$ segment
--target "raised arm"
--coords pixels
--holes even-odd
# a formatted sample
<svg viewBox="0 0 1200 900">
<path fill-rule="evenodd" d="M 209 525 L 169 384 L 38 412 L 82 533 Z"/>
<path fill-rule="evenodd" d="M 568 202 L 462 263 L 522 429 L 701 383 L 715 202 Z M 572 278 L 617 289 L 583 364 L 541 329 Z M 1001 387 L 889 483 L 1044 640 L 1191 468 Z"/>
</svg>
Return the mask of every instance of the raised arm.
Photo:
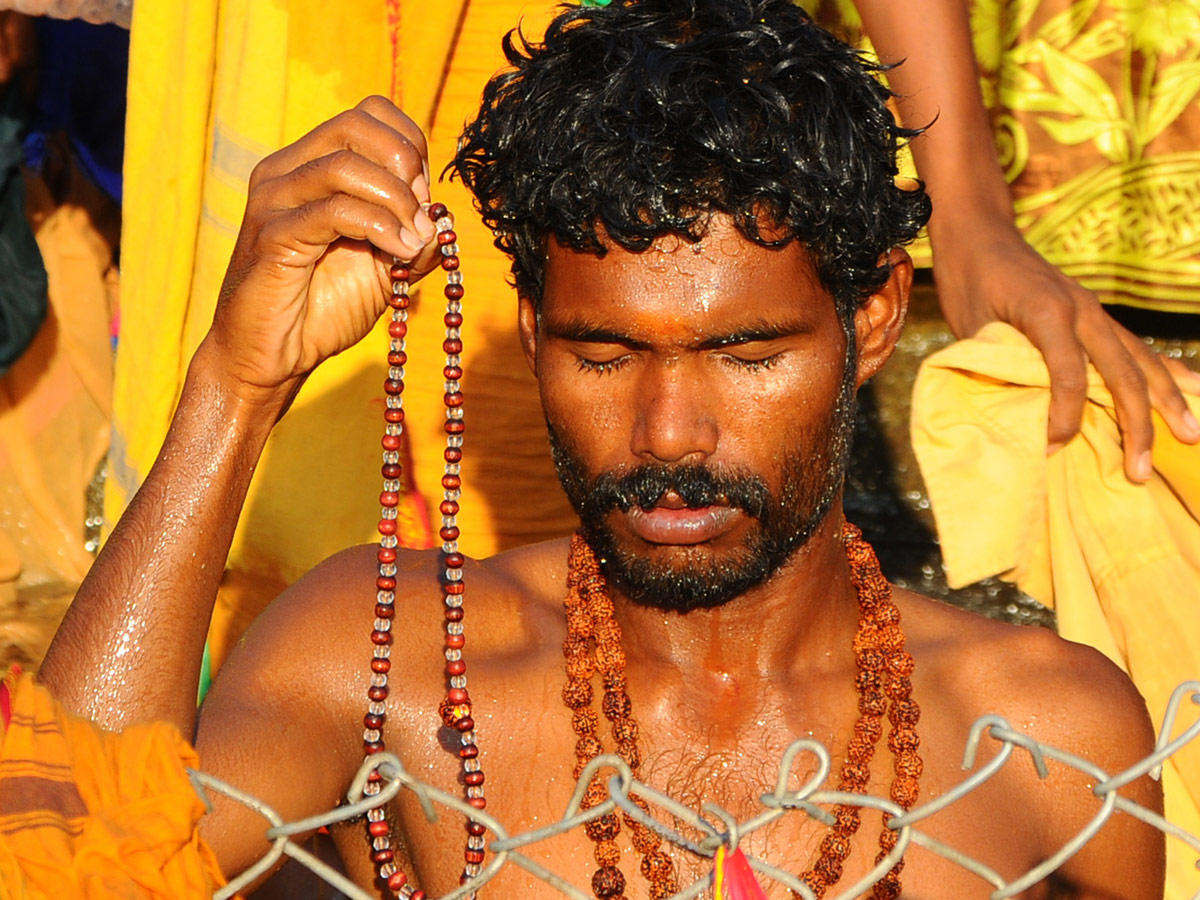
<svg viewBox="0 0 1200 900">
<path fill-rule="evenodd" d="M 418 275 L 434 266 L 433 226 L 419 205 L 429 200 L 425 139 L 418 128 L 387 100 L 375 97 L 319 127 L 299 141 L 262 160 L 251 177 L 246 213 L 210 330 L 193 359 L 163 450 L 80 588 L 45 657 L 38 677 L 70 708 L 113 730 L 147 718 L 171 721 L 187 736 L 193 733 L 197 684 L 205 635 L 230 543 L 256 465 L 270 431 L 308 375 L 320 362 L 361 340 L 384 310 L 392 256 L 411 262 Z"/>
<path fill-rule="evenodd" d="M 1122 432 L 1126 476 L 1137 482 L 1150 476 L 1151 407 L 1160 412 L 1176 437 L 1188 442 L 1200 441 L 1200 424 L 1189 414 L 1180 389 L 1200 394 L 1200 377 L 1175 360 L 1163 359 L 1107 315 L 1094 294 L 1060 272 L 1028 245 L 1014 224 L 1009 191 L 996 156 L 989 120 L 980 92 L 969 25 L 967 0 L 930 0 L 916 16 L 908 5 L 888 0 L 856 0 L 866 28 L 883 63 L 905 62 L 887 75 L 900 96 L 901 118 L 908 127 L 930 125 L 927 133 L 913 141 L 912 149 L 920 176 L 925 180 L 935 209 L 929 226 L 940 304 L 956 337 L 967 337 L 992 320 L 1006 321 L 1022 331 L 1042 352 L 1052 377 L 1047 450 L 1051 453 L 1078 432 L 1085 399 L 1087 361 L 1095 365 L 1113 395 Z"/>
</svg>

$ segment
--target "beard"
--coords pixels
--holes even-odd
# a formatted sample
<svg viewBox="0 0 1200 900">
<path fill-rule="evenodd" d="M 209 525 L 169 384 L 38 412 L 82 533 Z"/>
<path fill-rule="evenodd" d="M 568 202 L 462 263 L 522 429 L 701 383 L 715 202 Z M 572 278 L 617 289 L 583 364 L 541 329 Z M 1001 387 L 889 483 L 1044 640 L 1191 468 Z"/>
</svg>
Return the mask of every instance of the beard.
<svg viewBox="0 0 1200 900">
<path fill-rule="evenodd" d="M 765 582 L 813 535 L 840 494 L 852 439 L 854 418 L 853 369 L 849 364 L 836 402 L 827 419 L 799 436 L 792 449 L 782 457 L 778 491 L 773 493 L 760 473 L 702 464 L 650 464 L 604 472 L 590 479 L 580 456 L 548 425 L 550 444 L 558 477 L 581 522 L 581 533 L 598 558 L 606 577 L 634 602 L 666 611 L 680 612 L 717 607 Z M 651 509 L 671 490 L 691 509 L 720 504 L 741 510 L 751 519 L 752 529 L 739 548 L 723 556 L 716 556 L 701 545 L 674 547 L 677 562 L 660 562 L 622 546 L 606 520 L 614 510 Z"/>
</svg>

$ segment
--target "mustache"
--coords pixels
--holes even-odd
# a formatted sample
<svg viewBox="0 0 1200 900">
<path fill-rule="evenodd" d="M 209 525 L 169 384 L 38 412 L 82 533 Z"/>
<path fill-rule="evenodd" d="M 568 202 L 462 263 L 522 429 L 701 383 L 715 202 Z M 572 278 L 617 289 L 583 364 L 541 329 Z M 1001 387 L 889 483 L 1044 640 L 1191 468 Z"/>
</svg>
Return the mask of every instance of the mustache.
<svg viewBox="0 0 1200 900">
<path fill-rule="evenodd" d="M 646 511 L 654 508 L 668 492 L 674 492 L 689 509 L 717 505 L 741 509 L 753 518 L 762 519 L 769 509 L 770 493 L 765 483 L 758 476 L 723 473 L 698 463 L 680 466 L 644 465 L 633 469 L 602 473 L 589 486 L 580 511 L 584 518 L 601 516 L 615 509 L 627 512 L 636 506 Z"/>
</svg>

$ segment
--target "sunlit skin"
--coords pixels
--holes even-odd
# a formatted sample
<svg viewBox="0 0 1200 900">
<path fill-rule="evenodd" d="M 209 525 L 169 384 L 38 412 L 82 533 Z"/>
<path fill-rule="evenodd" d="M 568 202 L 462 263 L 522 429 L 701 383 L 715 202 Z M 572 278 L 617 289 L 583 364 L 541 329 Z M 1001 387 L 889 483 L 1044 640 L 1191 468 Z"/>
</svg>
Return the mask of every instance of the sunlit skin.
<svg viewBox="0 0 1200 900">
<path fill-rule="evenodd" d="M 217 582 L 252 472 L 272 425 L 314 365 L 362 337 L 382 312 L 392 254 L 427 273 L 436 260 L 418 204 L 426 198 L 424 138 L 413 122 L 380 97 L 371 99 L 260 163 L 214 326 L 193 360 L 164 451 L 85 582 L 51 648 L 41 675 L 66 704 L 115 728 L 151 716 L 193 732 L 195 680 Z M 696 246 L 666 238 L 641 254 L 612 247 L 603 258 L 550 245 L 541 319 L 527 298 L 519 303 L 521 335 L 551 422 L 591 475 L 644 462 L 699 462 L 758 474 L 775 490 L 787 451 L 815 458 L 829 450 L 813 439 L 836 405 L 847 347 L 833 304 L 798 244 L 774 251 L 740 238 L 719 216 Z M 840 760 L 856 719 L 852 639 L 859 612 L 838 536 L 843 516 L 837 502 L 810 538 L 769 580 L 711 610 L 667 614 L 614 593 L 647 781 L 694 807 L 713 800 L 744 820 L 755 813 L 785 748 L 798 738 L 817 738 Z M 337 554 L 299 580 L 258 618 L 220 672 L 194 730 L 203 769 L 261 799 L 292 821 L 336 806 L 360 765 L 376 568 L 373 546 Z M 988 712 L 1115 773 L 1146 754 L 1154 741 L 1144 707 L 1128 679 L 1098 653 L 1039 630 L 1004 626 L 896 589 L 921 715 L 922 800 L 940 796 L 964 778 L 961 752 L 972 721 Z M 567 541 L 557 540 L 466 563 L 466 659 L 489 810 L 515 834 L 559 819 L 572 793 L 575 737 L 561 696 Z M 460 793 L 461 764 L 435 710 L 446 692 L 438 553 L 401 553 L 385 741 L 421 779 Z M 1012 879 L 1057 850 L 1099 807 L 1085 779 L 1056 768 L 1046 782 L 1015 758 L 995 780 L 932 818 L 925 830 Z M 652 512 L 611 514 L 607 520 L 622 545 L 673 567 L 692 557 L 728 558 L 756 527 L 742 512 L 684 509 L 668 495 Z M 1092 900 L 1158 900 L 1162 840 L 1128 817 L 1118 817 L 1060 872 Z M 411 794 L 392 806 L 405 869 L 433 897 L 458 886 L 465 832 L 457 815 L 429 824 Z M 856 385 L 882 367 L 900 333 L 912 267 L 898 249 L 886 284 L 860 302 L 854 320 Z M 268 849 L 262 816 L 219 797 L 199 828 L 228 875 L 243 871 Z M 905 898 L 985 900 L 993 887 L 958 866 L 914 849 L 904 872 Z M 797 873 L 813 861 L 824 829 L 794 815 L 742 845 Z M 529 849 L 534 859 L 585 889 L 595 867 L 591 843 L 579 830 Z M 330 829 L 352 879 L 370 890 L 375 880 L 361 821 Z M 559 893 L 510 866 L 482 896 L 557 899 Z M 860 878 L 874 861 L 880 820 L 866 813 L 843 880 Z M 892 760 L 883 742 L 872 765 L 869 791 L 886 796 Z M 621 860 L 631 900 L 648 896 L 625 838 Z M 1123 793 L 1152 807 L 1159 803 L 1158 787 L 1141 778 Z M 706 876 L 706 863 L 676 853 L 682 883 Z M 113 655 L 114 635 L 133 633 L 138 652 Z M 813 770 L 805 760 L 796 769 L 797 784 Z M 1045 884 L 1026 896 L 1049 897 Z"/>
<path fill-rule="evenodd" d="M 800 246 L 773 251 L 744 239 L 725 219 L 717 218 L 699 246 L 668 236 L 644 254 L 614 250 L 602 258 L 549 245 L 543 303 L 539 315 L 530 299 L 520 301 L 520 329 L 528 359 L 538 378 L 545 413 L 564 443 L 587 464 L 589 476 L 648 463 L 672 465 L 694 463 L 756 473 L 778 492 L 781 456 L 802 447 L 803 436 L 826 425 L 838 396 L 848 348 L 831 296 L 818 282 Z M 765 610 L 787 610 L 794 626 L 772 634 L 785 646 L 798 639 L 795 612 L 811 605 L 819 610 L 832 601 L 848 615 L 817 616 L 830 631 L 816 634 L 806 626 L 804 640 L 833 640 L 858 620 L 853 603 L 845 603 L 848 580 L 842 572 L 840 594 L 830 597 L 828 577 L 814 578 L 814 572 L 844 571 L 838 515 L 823 522 L 807 546 L 767 583 L 715 614 L 733 652 L 743 664 L 759 653 L 759 672 L 779 666 L 773 642 L 756 639 L 750 652 L 736 640 L 740 621 L 758 632 Z M 720 506 L 680 510 L 678 497 L 667 495 L 654 510 L 613 511 L 606 519 L 621 546 L 667 567 L 732 555 L 757 523 L 743 512 Z M 858 384 L 880 367 L 902 322 L 910 267 L 900 251 L 895 279 L 857 313 L 856 328 L 862 346 L 855 375 Z M 678 622 L 680 629 L 715 627 L 706 615 Z M 630 605 L 630 615 L 658 615 Z"/>
</svg>

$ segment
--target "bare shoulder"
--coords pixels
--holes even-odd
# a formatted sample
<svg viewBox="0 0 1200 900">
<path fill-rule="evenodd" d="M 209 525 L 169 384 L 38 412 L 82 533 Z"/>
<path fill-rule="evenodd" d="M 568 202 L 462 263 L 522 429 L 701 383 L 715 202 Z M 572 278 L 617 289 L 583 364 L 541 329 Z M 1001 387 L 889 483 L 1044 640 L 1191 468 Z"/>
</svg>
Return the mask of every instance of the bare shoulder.
<svg viewBox="0 0 1200 900">
<path fill-rule="evenodd" d="M 305 676 L 335 691 L 356 681 L 348 675 L 364 672 L 371 652 L 369 639 L 379 597 L 377 545 L 362 545 L 346 549 L 323 561 L 274 600 L 250 628 L 230 661 L 230 677 L 266 667 L 283 676 Z M 466 559 L 462 572 L 476 652 L 500 648 L 503 644 L 527 640 L 546 625 L 546 619 L 561 601 L 565 574 L 566 542 L 552 541 L 520 548 L 482 560 Z M 440 550 L 399 550 L 396 559 L 392 639 L 398 650 L 422 651 L 431 643 L 441 644 L 444 627 L 444 565 Z"/>
<path fill-rule="evenodd" d="M 1153 742 L 1153 732 L 1144 701 L 1127 675 L 1097 649 L 1063 639 L 1046 628 L 1006 624 L 904 591 L 896 591 L 908 639 L 929 694 L 944 698 L 966 713 L 985 712 L 1005 716 L 1016 729 L 1028 730 L 1047 743 L 1077 744 L 1082 736 L 1091 741 L 1099 731 L 1125 735 L 1131 752 L 1139 752 Z"/>
<path fill-rule="evenodd" d="M 1044 627 L 1007 625 L 903 591 L 896 592 L 908 642 L 915 660 L 914 691 L 922 700 L 922 722 L 930 721 L 926 731 L 959 748 L 972 723 L 984 714 L 999 715 L 1015 730 L 1047 746 L 1088 762 L 1084 769 L 1051 757 L 1048 778 L 1038 779 L 1031 765 L 1007 765 L 1002 802 L 1011 805 L 1013 819 L 1034 830 L 1044 859 L 1103 813 L 1101 799 L 1093 790 L 1100 778 L 1123 772 L 1149 755 L 1154 748 L 1154 731 L 1144 701 L 1126 674 L 1098 650 L 1063 639 Z M 1071 896 L 1161 897 L 1164 846 L 1161 833 L 1132 817 L 1119 814 L 1106 819 L 1098 833 L 1051 878 L 1075 892 Z M 1154 811 L 1162 811 L 1160 785 L 1143 776 L 1120 789 L 1119 795 Z M 985 760 L 994 750 L 983 749 Z"/>
</svg>

